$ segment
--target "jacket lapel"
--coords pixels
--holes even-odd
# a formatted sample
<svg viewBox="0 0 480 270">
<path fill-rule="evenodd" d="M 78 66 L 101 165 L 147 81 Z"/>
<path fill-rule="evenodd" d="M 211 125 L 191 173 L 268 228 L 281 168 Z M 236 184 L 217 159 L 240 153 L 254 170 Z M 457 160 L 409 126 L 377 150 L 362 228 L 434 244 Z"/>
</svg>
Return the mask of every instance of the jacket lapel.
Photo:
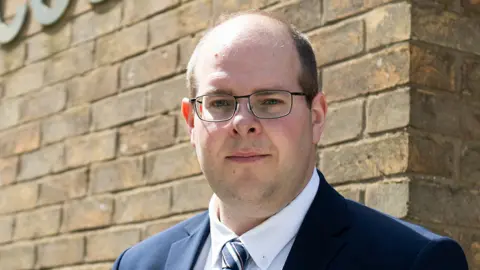
<svg viewBox="0 0 480 270">
<path fill-rule="evenodd" d="M 285 270 L 308 269 L 322 270 L 327 269 L 329 264 L 346 244 L 345 240 L 341 237 L 348 228 L 350 223 L 350 217 L 345 199 L 332 188 L 325 180 L 323 175 L 318 171 L 320 182 L 319 188 L 310 208 L 307 213 L 301 226 L 283 269 Z"/>
<path fill-rule="evenodd" d="M 203 218 L 199 224 L 193 224 L 185 227 L 185 237 L 174 243 L 172 245 L 169 252 L 165 267 L 166 270 L 185 269 L 191 269 L 193 268 L 207 238 L 209 234 L 209 223 L 208 212 L 206 212 Z"/>
</svg>

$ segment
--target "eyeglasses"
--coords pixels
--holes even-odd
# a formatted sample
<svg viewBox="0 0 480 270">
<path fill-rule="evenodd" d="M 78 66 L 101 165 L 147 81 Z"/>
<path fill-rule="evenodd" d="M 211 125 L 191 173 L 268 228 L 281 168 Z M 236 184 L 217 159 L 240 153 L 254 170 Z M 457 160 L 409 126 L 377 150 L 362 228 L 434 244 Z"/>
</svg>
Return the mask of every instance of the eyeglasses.
<svg viewBox="0 0 480 270">
<path fill-rule="evenodd" d="M 201 120 L 209 122 L 218 122 L 230 120 L 234 115 L 238 109 L 239 103 L 236 101 L 241 98 L 248 98 L 247 106 L 250 112 L 259 119 L 274 119 L 286 116 L 291 112 L 294 95 L 301 96 L 305 96 L 305 93 L 293 92 L 282 90 L 262 90 L 249 95 L 239 96 L 235 96 L 227 94 L 209 94 L 190 99 L 190 102 L 194 105 L 194 109 L 197 115 Z"/>
</svg>

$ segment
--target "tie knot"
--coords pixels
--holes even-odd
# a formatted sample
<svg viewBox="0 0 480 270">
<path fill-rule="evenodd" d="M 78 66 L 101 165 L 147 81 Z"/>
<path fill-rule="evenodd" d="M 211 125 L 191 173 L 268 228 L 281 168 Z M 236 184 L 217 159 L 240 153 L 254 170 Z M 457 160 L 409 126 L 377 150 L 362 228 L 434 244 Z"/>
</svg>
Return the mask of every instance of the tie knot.
<svg viewBox="0 0 480 270">
<path fill-rule="evenodd" d="M 222 252 L 222 269 L 227 270 L 244 270 L 246 266 L 248 259 L 249 259 L 249 255 L 245 247 L 242 242 L 238 239 L 233 239 L 225 244 L 222 249 L 221 254 Z"/>
</svg>

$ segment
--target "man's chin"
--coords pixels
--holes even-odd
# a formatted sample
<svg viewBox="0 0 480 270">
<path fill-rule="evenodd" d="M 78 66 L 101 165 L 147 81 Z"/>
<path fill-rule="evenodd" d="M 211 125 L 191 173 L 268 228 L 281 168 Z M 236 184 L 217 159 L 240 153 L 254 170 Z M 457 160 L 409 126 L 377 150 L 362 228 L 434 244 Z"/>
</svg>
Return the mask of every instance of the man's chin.
<svg viewBox="0 0 480 270">
<path fill-rule="evenodd" d="M 229 172 L 228 177 L 228 181 L 235 185 L 247 186 L 256 187 L 265 185 L 272 181 L 267 178 L 272 178 L 272 174 L 266 172 L 272 171 L 264 168 L 259 169 L 258 167 L 235 167 L 237 168 L 232 168 L 233 170 Z"/>
</svg>

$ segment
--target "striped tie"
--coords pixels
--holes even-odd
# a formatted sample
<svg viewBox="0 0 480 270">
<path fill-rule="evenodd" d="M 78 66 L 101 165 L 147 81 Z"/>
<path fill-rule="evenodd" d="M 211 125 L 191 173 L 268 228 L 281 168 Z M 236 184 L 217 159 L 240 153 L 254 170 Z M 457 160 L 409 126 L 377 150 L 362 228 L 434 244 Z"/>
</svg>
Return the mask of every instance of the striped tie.
<svg viewBox="0 0 480 270">
<path fill-rule="evenodd" d="M 248 259 L 249 259 L 249 255 L 244 246 L 238 239 L 233 239 L 225 244 L 222 250 L 222 270 L 245 270 Z"/>
</svg>

